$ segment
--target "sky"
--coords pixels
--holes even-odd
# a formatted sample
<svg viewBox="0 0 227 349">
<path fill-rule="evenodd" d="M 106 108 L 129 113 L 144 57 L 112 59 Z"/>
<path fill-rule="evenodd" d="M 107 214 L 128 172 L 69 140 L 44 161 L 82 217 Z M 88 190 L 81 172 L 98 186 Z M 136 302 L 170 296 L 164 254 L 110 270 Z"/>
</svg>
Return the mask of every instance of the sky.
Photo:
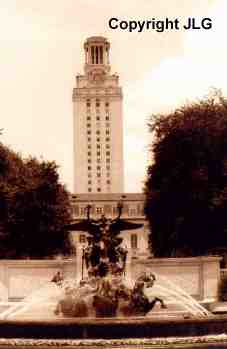
<svg viewBox="0 0 227 349">
<path fill-rule="evenodd" d="M 99 35 L 107 37 L 111 44 L 110 60 L 113 73 L 118 72 L 124 95 L 123 105 L 124 113 L 124 146 L 125 192 L 142 192 L 147 167 L 150 162 L 149 145 L 152 141 L 147 125 L 149 115 L 168 112 L 187 102 L 206 96 L 212 87 L 220 89 L 227 95 L 227 23 L 226 19 L 227 7 L 227 0 L 67 0 L 0 0 L 0 128 L 4 129 L 0 140 L 25 157 L 32 155 L 40 159 L 53 160 L 59 165 L 60 180 L 67 186 L 68 190 L 73 191 L 73 134 L 72 91 L 75 86 L 75 76 L 83 71 L 84 58 L 83 51 L 83 43 L 87 37 Z M 170 18 L 177 18 L 183 21 L 188 17 L 194 17 L 198 20 L 205 17 L 211 17 L 213 26 L 211 30 L 196 30 L 192 31 L 174 30 L 160 33 L 151 30 L 140 33 L 109 29 L 108 22 L 112 16 L 124 20 L 144 20 Z"/>
</svg>

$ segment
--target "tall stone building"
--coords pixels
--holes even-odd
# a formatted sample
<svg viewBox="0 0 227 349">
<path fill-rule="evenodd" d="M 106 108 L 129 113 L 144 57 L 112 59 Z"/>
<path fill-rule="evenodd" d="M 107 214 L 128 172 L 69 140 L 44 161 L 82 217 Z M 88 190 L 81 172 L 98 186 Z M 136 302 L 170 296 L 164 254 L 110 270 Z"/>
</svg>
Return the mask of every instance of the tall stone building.
<svg viewBox="0 0 227 349">
<path fill-rule="evenodd" d="M 74 131 L 74 193 L 121 193 L 123 190 L 123 182 L 124 178 L 123 169 L 123 131 L 122 108 L 122 90 L 119 85 L 118 76 L 110 73 L 110 66 L 109 57 L 110 45 L 106 38 L 100 37 L 89 37 L 84 44 L 84 55 L 85 59 L 84 70 L 84 75 L 77 75 L 76 80 L 76 86 L 73 91 L 73 109 Z"/>
<path fill-rule="evenodd" d="M 134 222 L 145 223 L 143 228 L 133 231 L 124 231 L 122 235 L 124 242 L 131 251 L 133 256 L 147 256 L 148 248 L 148 232 L 143 211 L 144 195 L 140 193 L 124 193 L 123 188 L 124 179 L 123 162 L 123 137 L 122 90 L 119 84 L 119 77 L 115 74 L 111 74 L 111 70 L 109 57 L 110 45 L 106 38 L 94 36 L 87 39 L 84 44 L 84 75 L 76 75 L 76 86 L 73 90 L 74 149 L 74 192 L 72 196 L 72 207 L 74 222 L 86 218 L 86 206 L 91 204 L 91 216 L 96 219 L 105 214 L 109 219 L 117 216 L 117 205 L 121 199 L 123 206 L 123 218 Z M 75 243 L 78 248 L 83 247 L 86 242 L 86 233 L 78 232 L 73 234 Z"/>
</svg>

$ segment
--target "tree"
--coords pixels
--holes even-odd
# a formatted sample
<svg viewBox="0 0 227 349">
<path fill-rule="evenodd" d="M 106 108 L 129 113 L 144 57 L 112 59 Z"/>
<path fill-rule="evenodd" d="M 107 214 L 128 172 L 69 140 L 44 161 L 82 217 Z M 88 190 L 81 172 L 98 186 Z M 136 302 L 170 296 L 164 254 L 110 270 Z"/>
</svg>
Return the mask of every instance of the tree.
<svg viewBox="0 0 227 349">
<path fill-rule="evenodd" d="M 26 257 L 39 258 L 50 256 L 60 253 L 68 255 L 71 251 L 71 245 L 68 231 L 65 231 L 64 226 L 70 223 L 71 219 L 70 201 L 69 195 L 64 187 L 59 181 L 57 170 L 57 166 L 54 162 L 40 161 L 34 158 L 23 159 L 20 155 L 0 143 L 0 258 L 22 258 Z"/>
<path fill-rule="evenodd" d="M 154 162 L 149 166 L 145 186 L 146 199 L 145 206 L 145 213 L 148 219 L 152 233 L 150 239 L 154 255 L 159 256 L 199 255 L 206 254 L 214 247 L 227 246 L 227 217 L 226 213 L 227 205 L 227 100 L 219 93 L 214 93 L 203 100 L 186 105 L 167 115 L 155 115 L 151 117 L 149 127 L 155 139 L 151 148 Z"/>
</svg>

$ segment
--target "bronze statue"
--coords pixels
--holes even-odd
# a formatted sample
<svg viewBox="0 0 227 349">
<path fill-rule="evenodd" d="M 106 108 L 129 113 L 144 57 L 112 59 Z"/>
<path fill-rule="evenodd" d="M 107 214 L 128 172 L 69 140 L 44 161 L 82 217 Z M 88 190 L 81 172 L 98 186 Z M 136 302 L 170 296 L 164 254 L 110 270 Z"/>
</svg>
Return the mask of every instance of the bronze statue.
<svg viewBox="0 0 227 349">
<path fill-rule="evenodd" d="M 88 233 L 87 244 L 83 251 L 82 264 L 82 281 L 89 290 L 90 283 L 94 283 L 95 285 L 87 296 L 93 298 L 92 307 L 94 308 L 96 317 L 114 317 L 119 313 L 127 316 L 142 315 L 146 315 L 154 306 L 158 301 L 164 309 L 165 305 L 162 299 L 156 297 L 150 302 L 143 291 L 147 287 L 152 287 L 155 279 L 154 275 L 143 275 L 137 279 L 133 289 L 128 289 L 124 284 L 124 278 L 127 255 L 128 251 L 122 244 L 123 239 L 119 235 L 121 231 L 141 228 L 143 224 L 132 223 L 126 220 L 121 219 L 123 205 L 120 202 L 117 207 L 118 211 L 117 217 L 113 219 L 106 218 L 104 214 L 97 220 L 90 218 L 91 205 L 87 205 L 87 217 L 79 222 L 65 227 L 69 230 L 74 231 L 84 231 Z M 83 294 L 82 298 L 82 291 L 79 287 L 76 307 L 78 316 L 82 314 L 84 308 L 80 304 L 80 299 L 87 299 Z M 84 263 L 87 269 L 88 277 L 83 279 L 83 271 Z"/>
<path fill-rule="evenodd" d="M 104 214 L 99 219 L 95 220 L 90 217 L 91 205 L 87 205 L 87 218 L 77 223 L 69 225 L 67 228 L 70 230 L 87 232 L 89 235 L 87 239 L 88 244 L 83 253 L 83 263 L 85 262 L 86 267 L 90 276 L 98 276 L 102 277 L 106 276 L 108 272 L 114 273 L 124 273 L 127 255 L 127 249 L 121 245 L 123 239 L 118 236 L 121 231 L 141 228 L 143 224 L 134 223 L 121 219 L 123 205 L 120 202 L 117 207 L 118 211 L 118 214 L 116 218 L 112 219 L 106 218 Z"/>
</svg>

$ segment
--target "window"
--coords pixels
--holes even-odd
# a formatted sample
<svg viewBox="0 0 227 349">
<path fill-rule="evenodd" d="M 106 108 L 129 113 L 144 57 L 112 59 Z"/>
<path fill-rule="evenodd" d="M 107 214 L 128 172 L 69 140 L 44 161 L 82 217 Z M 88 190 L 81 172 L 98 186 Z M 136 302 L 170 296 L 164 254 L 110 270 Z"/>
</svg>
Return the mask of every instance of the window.
<svg viewBox="0 0 227 349">
<path fill-rule="evenodd" d="M 100 116 L 96 116 L 96 120 L 99 121 L 100 121 Z"/>
<path fill-rule="evenodd" d="M 118 214 L 118 210 L 116 206 L 113 206 L 113 212 L 114 216 Z"/>
<path fill-rule="evenodd" d="M 91 131 L 89 130 L 87 130 L 87 134 L 90 135 L 91 133 Z"/>
<path fill-rule="evenodd" d="M 90 164 L 92 162 L 90 158 L 89 157 L 88 162 Z"/>
<path fill-rule="evenodd" d="M 92 169 L 91 166 L 88 166 L 88 170 L 90 171 Z"/>
<path fill-rule="evenodd" d="M 139 204 L 137 204 L 137 214 L 139 215 L 143 215 L 144 213 L 143 205 Z"/>
<path fill-rule="evenodd" d="M 105 107 L 109 107 L 109 102 L 106 102 L 105 105 Z"/>
<path fill-rule="evenodd" d="M 97 138 L 96 141 L 99 142 L 100 142 L 100 138 Z"/>
<path fill-rule="evenodd" d="M 93 191 L 92 190 L 89 186 L 88 191 L 89 192 Z"/>
<path fill-rule="evenodd" d="M 101 192 L 101 188 L 97 188 L 97 191 L 100 192 Z"/>
<path fill-rule="evenodd" d="M 96 213 L 99 214 L 103 214 L 103 208 L 101 207 L 97 207 L 96 209 Z M 99 187 L 98 189 L 100 189 Z"/>
<path fill-rule="evenodd" d="M 88 137 L 87 140 L 89 142 L 91 142 L 91 137 Z"/>
<path fill-rule="evenodd" d="M 106 167 L 107 170 L 110 170 L 110 166 L 108 164 Z"/>
<path fill-rule="evenodd" d="M 130 208 L 129 212 L 129 216 L 136 216 L 137 214 L 136 213 L 136 209 L 134 208 Z"/>
<path fill-rule="evenodd" d="M 87 127 L 90 128 L 91 126 L 91 124 L 89 123 L 87 123 Z"/>
<path fill-rule="evenodd" d="M 109 142 L 110 140 L 110 138 L 108 136 L 106 139 L 106 142 Z"/>
<path fill-rule="evenodd" d="M 107 204 L 108 205 L 104 205 L 104 213 L 107 214 L 112 214 L 112 206 Z"/>
<path fill-rule="evenodd" d="M 101 168 L 101 166 L 97 166 L 97 170 L 100 170 Z"/>
<path fill-rule="evenodd" d="M 89 150 L 88 152 L 88 156 L 91 156 L 91 152 Z"/>
<path fill-rule="evenodd" d="M 97 149 L 100 149 L 101 148 L 100 144 L 97 144 Z"/>
<path fill-rule="evenodd" d="M 100 133 L 99 129 L 98 131 L 97 129 L 96 134 L 99 135 Z"/>
<path fill-rule="evenodd" d="M 88 145 L 88 149 L 91 149 L 91 145 L 89 143 Z"/>
<path fill-rule="evenodd" d="M 110 163 L 110 158 L 106 158 L 106 162 L 109 163 Z"/>
<path fill-rule="evenodd" d="M 110 173 L 108 171 L 106 174 L 107 177 L 110 177 Z"/>
<path fill-rule="evenodd" d="M 110 151 L 106 151 L 106 156 L 110 156 Z"/>
<path fill-rule="evenodd" d="M 97 173 L 97 177 L 101 177 L 101 173 Z"/>
<path fill-rule="evenodd" d="M 110 120 L 108 115 L 106 115 L 106 119 L 105 117 L 106 121 L 109 121 Z"/>
<path fill-rule="evenodd" d="M 137 234 L 131 234 L 131 247 L 132 249 L 136 249 L 138 246 L 138 239 Z"/>
<path fill-rule="evenodd" d="M 100 107 L 100 100 L 98 99 L 96 99 L 96 107 Z"/>
<path fill-rule="evenodd" d="M 100 163 L 101 161 L 101 159 L 99 158 L 97 158 L 97 163 Z"/>
<path fill-rule="evenodd" d="M 79 216 L 79 207 L 80 206 L 76 205 L 74 206 L 73 207 L 73 213 L 75 216 Z"/>
<path fill-rule="evenodd" d="M 87 115 L 87 121 L 90 121 L 91 119 L 90 115 Z"/>
<path fill-rule="evenodd" d="M 110 149 L 110 145 L 108 144 L 106 144 L 106 148 L 109 149 Z"/>
<path fill-rule="evenodd" d="M 99 151 L 97 151 L 97 156 L 100 156 L 101 154 L 101 152 Z"/>
<path fill-rule="evenodd" d="M 90 100 L 88 98 L 86 102 L 87 107 L 90 107 L 91 105 Z"/>
<path fill-rule="evenodd" d="M 88 184 L 92 184 L 92 181 L 90 180 L 88 180 Z"/>
<path fill-rule="evenodd" d="M 109 184 L 111 183 L 110 180 L 107 180 L 106 183 Z"/>
<path fill-rule="evenodd" d="M 80 216 L 86 215 L 86 207 L 80 207 Z"/>
<path fill-rule="evenodd" d="M 123 209 L 122 213 L 123 211 L 123 214 L 129 215 L 129 206 L 126 204 L 124 204 Z"/>
<path fill-rule="evenodd" d="M 108 129 L 106 129 L 106 134 L 110 134 L 110 130 Z"/>
<path fill-rule="evenodd" d="M 84 243 L 82 244 L 86 243 L 86 235 L 84 234 L 80 234 L 79 237 L 79 243 Z"/>
<path fill-rule="evenodd" d="M 91 178 L 92 177 L 91 173 L 88 173 L 88 178 Z"/>
</svg>

